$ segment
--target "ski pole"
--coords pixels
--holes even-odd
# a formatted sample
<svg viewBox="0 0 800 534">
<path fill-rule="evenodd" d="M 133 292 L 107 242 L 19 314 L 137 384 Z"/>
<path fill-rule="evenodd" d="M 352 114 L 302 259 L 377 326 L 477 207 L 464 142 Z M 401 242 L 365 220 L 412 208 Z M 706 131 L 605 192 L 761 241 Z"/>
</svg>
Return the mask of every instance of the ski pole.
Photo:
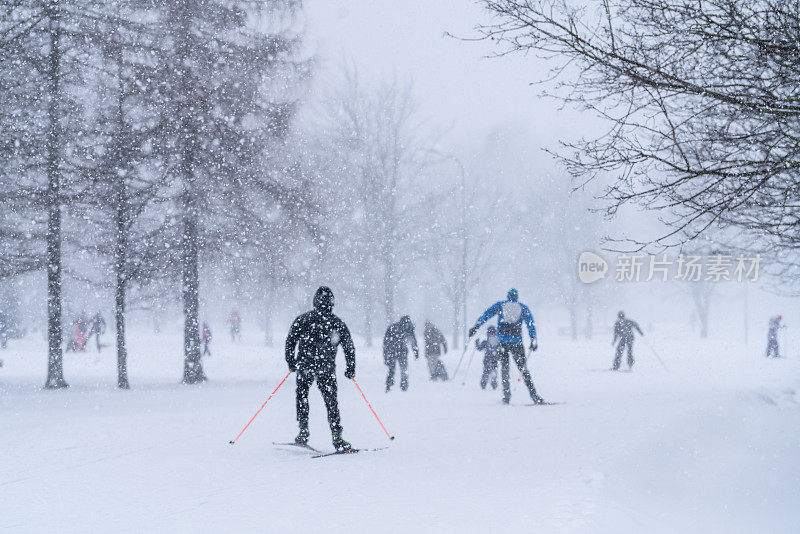
<svg viewBox="0 0 800 534">
<path fill-rule="evenodd" d="M 456 377 L 461 364 L 469 346 L 469 341 L 465 342 L 464 349 L 463 348 L 462 354 L 459 360 L 456 368 L 451 379 L 451 380 L 455 380 L 455 376 Z"/>
<path fill-rule="evenodd" d="M 476 350 L 476 348 L 473 348 L 473 349 L 470 356 L 467 367 L 465 369 L 465 374 L 464 379 L 462 382 L 462 386 L 466 384 L 466 380 L 469 368 L 470 368 L 472 360 L 473 360 Z"/>
<path fill-rule="evenodd" d="M 668 371 L 668 369 L 661 358 L 653 347 L 647 339 L 643 337 L 648 345 L 648 346 L 656 357 L 664 369 Z"/>
<path fill-rule="evenodd" d="M 394 441 L 395 437 L 390 435 L 383 424 L 375 411 L 367 399 L 362 390 L 354 378 L 351 379 L 358 389 L 361 394 L 363 398 L 383 430 L 389 439 Z"/>
<path fill-rule="evenodd" d="M 787 325 L 783 325 L 782 327 L 783 333 L 783 353 L 785 358 L 788 358 L 789 356 L 788 346 L 787 341 L 788 333 L 787 329 Z"/>
<path fill-rule="evenodd" d="M 265 401 L 237 436 L 235 439 L 230 441 L 229 444 L 234 444 L 250 425 L 257 416 L 263 409 L 276 392 L 277 392 L 289 376 L 293 371 L 289 371 L 287 374 Z"/>
</svg>

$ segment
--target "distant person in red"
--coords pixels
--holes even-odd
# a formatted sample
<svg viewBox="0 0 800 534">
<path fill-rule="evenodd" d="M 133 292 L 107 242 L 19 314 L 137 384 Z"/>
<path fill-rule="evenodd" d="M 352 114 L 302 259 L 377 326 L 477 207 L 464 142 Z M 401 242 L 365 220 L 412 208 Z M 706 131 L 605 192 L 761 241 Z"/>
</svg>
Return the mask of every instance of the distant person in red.
<svg viewBox="0 0 800 534">
<path fill-rule="evenodd" d="M 778 341 L 778 330 L 786 326 L 781 325 L 782 317 L 783 316 L 779 315 L 770 319 L 768 333 L 768 342 L 766 354 L 766 357 L 773 357 L 778 358 L 780 357 L 780 353 Z"/>
<path fill-rule="evenodd" d="M 87 334 L 89 326 L 89 322 L 85 312 L 82 312 L 77 318 L 75 322 L 75 333 L 73 339 L 68 344 L 66 350 L 75 352 L 78 351 L 85 351 L 88 336 Z"/>
<path fill-rule="evenodd" d="M 232 340 L 233 341 L 241 340 L 241 318 L 238 310 L 234 309 L 231 313 L 229 320 L 230 329 Z"/>
<path fill-rule="evenodd" d="M 203 345 L 203 356 L 209 355 L 210 357 L 211 353 L 209 347 L 210 343 L 212 339 L 212 334 L 209 326 L 207 322 L 203 322 L 201 338 Z"/>
</svg>

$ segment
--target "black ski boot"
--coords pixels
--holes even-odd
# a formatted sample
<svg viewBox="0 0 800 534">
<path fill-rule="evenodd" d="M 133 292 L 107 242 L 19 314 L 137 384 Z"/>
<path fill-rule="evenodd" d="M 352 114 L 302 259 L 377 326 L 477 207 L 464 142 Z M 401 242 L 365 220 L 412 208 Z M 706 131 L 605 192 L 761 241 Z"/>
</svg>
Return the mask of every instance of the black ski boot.
<svg viewBox="0 0 800 534">
<path fill-rule="evenodd" d="M 544 404 L 546 401 L 536 393 L 531 394 L 531 399 L 534 404 Z"/>
<path fill-rule="evenodd" d="M 352 448 L 351 444 L 345 440 L 341 436 L 341 430 L 336 431 L 332 432 L 332 441 L 333 445 L 337 452 L 341 452 L 353 449 Z"/>
<path fill-rule="evenodd" d="M 295 439 L 295 444 L 301 446 L 308 446 L 308 439 L 310 435 L 308 428 L 301 428 L 299 433 Z"/>
</svg>

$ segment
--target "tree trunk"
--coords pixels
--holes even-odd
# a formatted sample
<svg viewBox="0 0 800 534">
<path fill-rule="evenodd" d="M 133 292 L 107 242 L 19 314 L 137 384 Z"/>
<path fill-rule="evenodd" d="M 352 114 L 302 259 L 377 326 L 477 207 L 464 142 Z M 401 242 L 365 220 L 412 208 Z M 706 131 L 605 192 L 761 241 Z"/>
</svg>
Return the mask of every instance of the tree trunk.
<svg viewBox="0 0 800 534">
<path fill-rule="evenodd" d="M 457 349 L 459 345 L 460 331 L 460 303 L 458 297 L 454 295 L 453 302 L 453 349 Z"/>
<path fill-rule="evenodd" d="M 48 181 L 47 194 L 48 213 L 47 244 L 47 270 L 48 348 L 48 372 L 45 388 L 54 389 L 68 387 L 63 375 L 62 326 L 62 304 L 61 297 L 62 275 L 61 246 L 61 210 L 60 179 L 61 139 L 59 110 L 60 90 L 60 62 L 61 58 L 60 41 L 60 8 L 57 1 L 52 1 L 49 7 L 50 31 L 50 48 L 48 60 L 49 97 L 48 108 L 48 128 L 46 140 L 47 160 L 46 168 Z"/>
<path fill-rule="evenodd" d="M 588 289 L 585 293 L 586 299 L 586 328 L 585 335 L 586 339 L 592 339 L 593 333 L 593 301 L 591 293 Z"/>
<path fill-rule="evenodd" d="M 699 314 L 701 327 L 700 330 L 700 337 L 704 339 L 708 337 L 708 309 L 707 307 Z"/>
<path fill-rule="evenodd" d="M 191 18 L 188 9 L 188 5 L 185 1 L 180 3 L 175 22 L 178 26 L 176 43 L 178 94 L 182 100 L 179 105 L 176 118 L 179 122 L 179 129 L 180 170 L 183 188 L 181 202 L 182 214 L 182 293 L 184 320 L 184 363 L 183 384 L 194 384 L 204 382 L 207 378 L 202 370 L 199 321 L 199 228 L 198 186 L 195 174 L 195 151 L 200 149 L 197 143 L 197 125 L 194 120 L 190 102 L 194 88 L 189 75 L 190 53 L 188 36 L 192 30 Z"/>
<path fill-rule="evenodd" d="M 578 327 L 577 308 L 576 304 L 573 299 L 569 304 L 569 316 L 570 324 L 571 338 L 574 342 L 578 337 Z"/>
<path fill-rule="evenodd" d="M 123 168 L 116 166 L 112 178 L 116 186 L 115 196 L 116 210 L 115 216 L 116 232 L 114 261 L 115 279 L 115 307 L 114 311 L 117 357 L 118 389 L 130 389 L 127 371 L 127 353 L 125 323 L 127 276 L 126 268 L 128 247 L 129 215 L 129 208 L 127 195 L 126 178 Z M 122 68 L 122 51 L 119 47 L 116 57 L 118 82 L 117 121 L 118 134 L 116 143 L 118 164 L 122 163 L 122 152 L 125 148 L 121 145 L 124 131 L 124 86 Z"/>
<path fill-rule="evenodd" d="M 127 353 L 125 329 L 126 284 L 127 236 L 127 204 L 125 180 L 124 176 L 118 175 L 116 207 L 116 236 L 114 264 L 115 274 L 115 315 L 118 385 L 122 389 L 129 389 L 129 385 L 127 373 Z"/>
<path fill-rule="evenodd" d="M 182 243 L 182 288 L 184 319 L 184 367 L 183 384 L 195 384 L 207 380 L 201 365 L 199 322 L 199 255 L 196 198 L 192 190 L 192 179 L 187 177 L 186 188 L 184 192 L 183 230 Z"/>
<path fill-rule="evenodd" d="M 712 289 L 709 283 L 705 282 L 695 282 L 692 287 L 692 293 L 700 323 L 700 337 L 704 339 L 708 337 L 708 321 L 710 302 L 710 296 Z"/>
<path fill-rule="evenodd" d="M 373 343 L 372 336 L 372 331 L 373 309 L 370 289 L 365 288 L 364 295 L 364 310 L 365 314 L 364 319 L 365 336 L 366 346 L 371 347 Z"/>
<path fill-rule="evenodd" d="M 386 246 L 387 250 L 384 254 L 384 267 L 385 271 L 384 276 L 384 293 L 385 309 L 387 325 L 392 323 L 395 319 L 395 308 L 394 265 L 394 261 L 390 249 Z"/>
<path fill-rule="evenodd" d="M 265 316 L 264 324 L 265 332 L 265 345 L 270 348 L 274 345 L 272 316 L 274 309 L 273 303 L 274 301 L 274 284 L 271 277 L 267 276 L 265 286 L 265 304 L 264 308 Z"/>
</svg>

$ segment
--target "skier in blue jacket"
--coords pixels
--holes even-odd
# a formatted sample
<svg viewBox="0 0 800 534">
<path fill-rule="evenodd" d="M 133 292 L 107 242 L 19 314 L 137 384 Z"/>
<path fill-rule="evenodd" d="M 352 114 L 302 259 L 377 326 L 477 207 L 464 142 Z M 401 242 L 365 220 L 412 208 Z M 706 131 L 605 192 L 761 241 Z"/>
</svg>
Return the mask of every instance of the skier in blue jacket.
<svg viewBox="0 0 800 534">
<path fill-rule="evenodd" d="M 529 308 L 518 301 L 518 292 L 515 288 L 508 291 L 506 300 L 495 303 L 480 316 L 469 332 L 470 339 L 481 326 L 497 314 L 498 318 L 498 338 L 500 342 L 499 360 L 501 367 L 501 376 L 503 388 L 503 402 L 509 404 L 511 396 L 509 373 L 509 356 L 513 357 L 515 364 L 519 369 L 533 402 L 538 404 L 545 402 L 536 392 L 531 375 L 527 367 L 522 331 L 523 323 L 527 326 L 530 339 L 530 350 L 535 351 L 538 346 L 535 326 L 533 317 Z"/>
</svg>

